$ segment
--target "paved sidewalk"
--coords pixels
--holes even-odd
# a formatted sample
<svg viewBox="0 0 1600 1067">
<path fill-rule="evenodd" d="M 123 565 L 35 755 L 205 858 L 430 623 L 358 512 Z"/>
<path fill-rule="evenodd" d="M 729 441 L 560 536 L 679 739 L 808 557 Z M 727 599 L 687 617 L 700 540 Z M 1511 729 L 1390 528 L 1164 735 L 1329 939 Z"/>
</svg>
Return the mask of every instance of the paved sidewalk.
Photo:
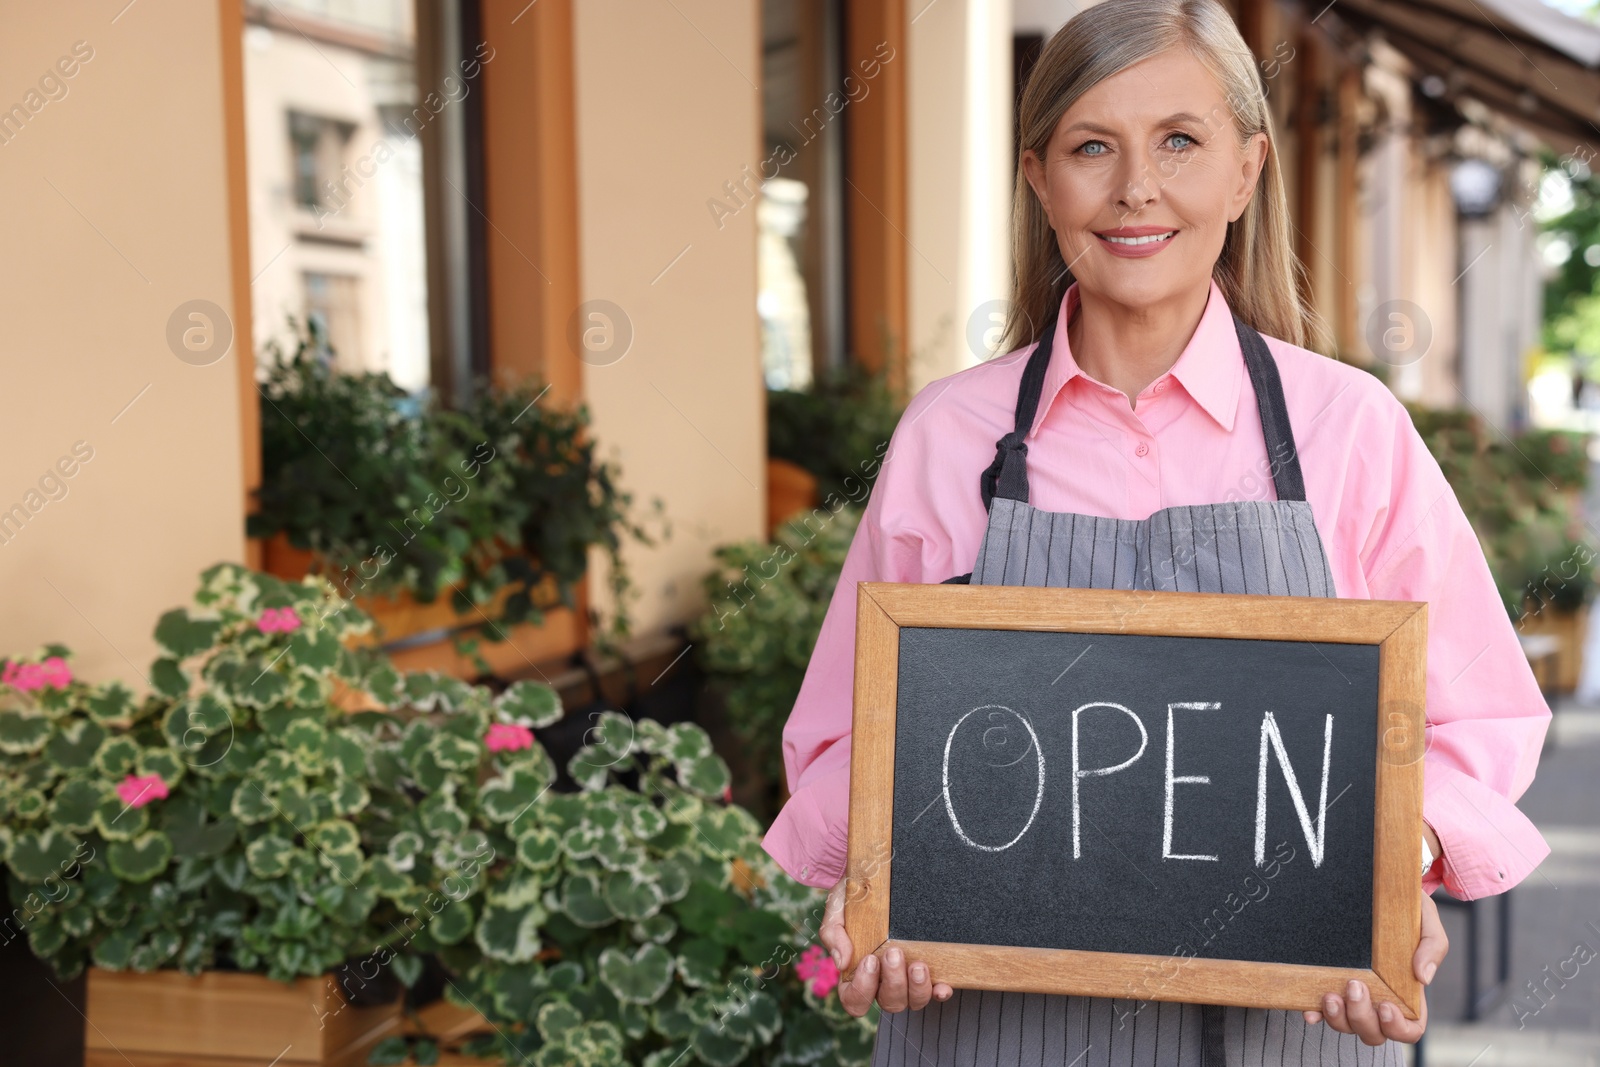
<svg viewBox="0 0 1600 1067">
<path fill-rule="evenodd" d="M 1600 1067 L 1600 708 L 1560 703 L 1536 780 L 1519 806 L 1541 828 L 1553 852 L 1535 873 L 1512 891 L 1510 987 L 1503 999 L 1472 1025 L 1459 1022 L 1464 1001 L 1464 914 L 1448 908 L 1444 915 L 1453 950 L 1429 994 L 1432 1018 L 1425 1053 L 1427 1067 Z M 1493 979 L 1494 930 L 1493 908 L 1486 908 L 1481 964 L 1485 984 Z"/>
</svg>

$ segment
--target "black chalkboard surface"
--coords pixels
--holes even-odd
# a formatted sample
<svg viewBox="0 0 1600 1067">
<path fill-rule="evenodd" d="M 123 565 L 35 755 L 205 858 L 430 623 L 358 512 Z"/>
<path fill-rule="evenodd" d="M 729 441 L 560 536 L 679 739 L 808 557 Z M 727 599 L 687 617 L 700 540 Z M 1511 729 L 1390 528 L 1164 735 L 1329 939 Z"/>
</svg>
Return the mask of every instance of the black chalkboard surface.
<svg viewBox="0 0 1600 1067">
<path fill-rule="evenodd" d="M 903 939 L 1163 954 L 1188 946 L 1200 957 L 1365 968 L 1371 964 L 1373 839 L 1378 656 L 1376 646 L 1206 638 L 922 628 L 900 630 L 900 673 L 896 720 L 893 841 L 895 862 L 918 873 L 895 879 L 890 895 L 889 936 Z M 1171 815 L 1167 810 L 1168 759 L 1172 764 Z M 1287 752 L 1294 790 L 1277 754 Z"/>
<path fill-rule="evenodd" d="M 1414 1019 L 1421 989 L 1409 967 L 1420 929 L 1421 773 L 1427 606 L 1400 602 L 987 586 L 859 584 L 846 927 L 858 956 L 897 944 L 953 986 L 1317 1010 L 1321 995 L 1356 977 Z"/>
</svg>

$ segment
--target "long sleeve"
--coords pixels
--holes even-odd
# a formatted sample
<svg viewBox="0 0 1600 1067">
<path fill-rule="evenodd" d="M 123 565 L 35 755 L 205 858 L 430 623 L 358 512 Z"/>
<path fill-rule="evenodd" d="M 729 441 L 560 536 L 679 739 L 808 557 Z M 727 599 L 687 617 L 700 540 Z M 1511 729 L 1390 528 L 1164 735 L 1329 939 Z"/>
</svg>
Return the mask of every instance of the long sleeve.
<svg viewBox="0 0 1600 1067">
<path fill-rule="evenodd" d="M 1514 803 L 1531 784 L 1551 715 L 1501 603 L 1477 537 L 1448 483 L 1406 414 L 1396 405 L 1391 468 L 1373 472 L 1375 482 L 1387 481 L 1388 507 L 1380 507 L 1361 556 L 1372 598 L 1425 601 L 1429 604 L 1424 793 L 1424 818 L 1441 840 L 1443 859 L 1423 885 L 1429 891 L 1441 882 L 1456 898 L 1472 899 L 1503 892 L 1527 877 L 1549 852 L 1547 843 Z"/>
<path fill-rule="evenodd" d="M 913 398 L 894 433 L 860 523 L 848 551 L 795 704 L 783 731 L 782 750 L 790 797 L 764 837 L 762 845 L 787 873 L 806 885 L 831 888 L 843 875 L 846 866 L 857 596 L 860 581 L 938 582 L 968 569 L 985 521 L 977 490 L 977 474 L 987 462 L 983 436 L 956 441 L 950 404 L 937 404 L 945 389 L 936 383 Z M 939 440 L 940 463 L 928 463 L 925 442 Z M 939 505 L 960 495 L 972 497 L 968 507 Z M 947 483 L 959 471 L 959 490 Z"/>
</svg>

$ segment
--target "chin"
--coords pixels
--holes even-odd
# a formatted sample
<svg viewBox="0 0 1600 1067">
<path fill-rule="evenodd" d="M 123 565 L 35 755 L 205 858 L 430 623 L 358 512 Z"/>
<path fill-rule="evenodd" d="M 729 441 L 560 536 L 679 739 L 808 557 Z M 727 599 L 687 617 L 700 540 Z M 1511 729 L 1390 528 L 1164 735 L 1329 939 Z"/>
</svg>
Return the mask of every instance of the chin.
<svg viewBox="0 0 1600 1067">
<path fill-rule="evenodd" d="M 1199 285 L 1209 285 L 1209 275 L 1199 279 L 1170 277 L 1164 272 L 1132 270 L 1124 269 L 1129 265 L 1120 263 L 1100 276 L 1089 280 L 1079 279 L 1081 290 L 1108 302 L 1130 308 L 1154 307 L 1193 292 Z"/>
</svg>

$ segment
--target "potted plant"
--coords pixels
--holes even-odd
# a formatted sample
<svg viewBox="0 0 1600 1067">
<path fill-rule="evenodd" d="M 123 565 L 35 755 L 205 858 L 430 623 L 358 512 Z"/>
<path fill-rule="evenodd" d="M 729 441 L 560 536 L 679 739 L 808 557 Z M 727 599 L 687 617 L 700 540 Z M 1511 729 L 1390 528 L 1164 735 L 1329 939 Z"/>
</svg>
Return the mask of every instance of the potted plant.
<svg viewBox="0 0 1600 1067">
<path fill-rule="evenodd" d="M 288 578 L 319 572 L 375 616 L 388 640 L 438 629 L 473 628 L 498 640 L 501 626 L 542 622 L 552 609 L 578 610 L 574 589 L 586 571 L 591 546 L 606 552 L 614 612 L 610 625 L 595 636 L 602 647 L 626 634 L 629 576 L 621 548 L 627 538 L 650 542 L 643 526 L 629 518 L 632 499 L 618 484 L 616 467 L 599 459 L 587 435 L 588 413 L 540 407 L 534 386 L 482 386 L 462 410 L 445 410 L 410 395 L 382 373 L 345 374 L 334 369 L 313 323 L 302 329 L 291 320 L 295 338 L 293 352 L 274 342 L 268 344 L 262 422 L 263 479 L 247 532 L 267 540 L 266 569 Z"/>
<path fill-rule="evenodd" d="M 782 730 L 794 704 L 860 517 L 859 508 L 841 508 L 836 515 L 824 512 L 825 520 L 785 524 L 773 542 L 744 541 L 716 549 L 716 568 L 702 581 L 709 608 L 691 624 L 690 634 L 707 681 L 707 695 L 724 713 L 745 770 L 738 785 L 738 800 L 766 818 L 776 814 L 783 775 L 780 744 Z"/>
<path fill-rule="evenodd" d="M 368 759 L 387 720 L 342 709 L 340 695 L 392 675 L 381 659 L 346 645 L 372 624 L 319 578 L 293 584 L 226 564 L 204 572 L 193 608 L 169 611 L 155 628 L 162 654 L 149 669 L 150 694 L 139 699 L 120 683 L 89 685 L 73 678 L 65 648 L 6 663 L 0 678 L 0 802 L 10 814 L 0 835 L 11 897 L 28 902 L 22 925 L 31 949 L 64 977 L 90 966 L 87 1045 L 187 1056 L 242 1055 L 296 1062 L 345 1062 L 397 1028 L 399 988 L 419 968 L 414 949 L 402 948 L 381 971 L 353 967 L 392 939 L 403 901 L 437 887 L 418 883 L 370 828 L 404 819 L 420 805 Z"/>
<path fill-rule="evenodd" d="M 467 1049 L 536 1065 L 631 1064 L 666 1067 L 692 1050 L 699 1063 L 866 1063 L 874 1021 L 851 1018 L 830 998 L 824 968 L 808 956 L 806 987 L 794 969 L 820 918 L 821 895 L 785 876 L 759 847 L 760 828 L 747 811 L 726 802 L 730 773 L 701 728 L 684 722 L 669 727 L 607 711 L 596 715 L 583 746 L 561 775 L 535 734 L 562 718 L 555 692 L 535 683 L 520 683 L 492 700 L 481 687 L 412 675 L 387 695 L 410 721 L 379 740 L 373 759 L 428 794 L 403 834 L 418 858 L 481 852 L 493 857 L 447 930 L 425 931 L 426 943 L 451 973 L 446 997 L 487 1017 L 493 1030 Z M 398 1040 L 381 1051 L 403 1056 Z"/>
<path fill-rule="evenodd" d="M 768 533 L 774 535 L 782 523 L 835 497 L 863 504 L 904 406 L 883 375 L 853 365 L 817 381 L 809 391 L 771 390 L 767 392 L 768 457 Z"/>
</svg>

